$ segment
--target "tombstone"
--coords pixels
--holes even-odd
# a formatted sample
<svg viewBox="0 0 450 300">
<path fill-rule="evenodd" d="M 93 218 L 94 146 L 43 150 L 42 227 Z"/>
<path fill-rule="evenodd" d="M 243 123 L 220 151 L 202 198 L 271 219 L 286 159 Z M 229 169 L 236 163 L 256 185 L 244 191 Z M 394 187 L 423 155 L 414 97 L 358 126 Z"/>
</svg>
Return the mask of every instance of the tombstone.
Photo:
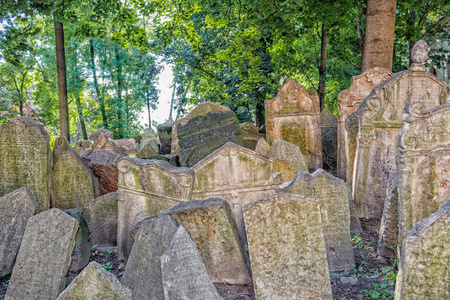
<svg viewBox="0 0 450 300">
<path fill-rule="evenodd" d="M 7 291 L 5 299 L 28 299 L 26 300 L 56 299 L 65 286 L 66 281 L 65 277 L 71 263 L 71 256 L 75 243 L 76 234 L 79 226 L 78 221 L 56 208 L 52 208 L 29 218 L 15 264 Z"/>
<path fill-rule="evenodd" d="M 248 284 L 252 283 L 249 267 L 248 263 L 245 258 L 246 254 L 239 238 L 236 225 L 229 206 L 227 202 L 219 198 L 209 198 L 205 200 L 193 200 L 180 203 L 169 209 L 163 212 L 163 214 L 170 214 L 188 230 L 201 255 L 206 268 L 211 279 L 214 283 L 237 284 Z"/>
<path fill-rule="evenodd" d="M 71 264 L 69 270 L 73 272 L 78 272 L 85 268 L 89 261 L 91 255 L 91 251 L 90 232 L 88 226 L 81 210 L 75 209 L 70 209 L 63 212 L 67 214 L 75 219 L 79 222 L 79 227 L 75 239 L 75 245 L 71 257 Z"/>
<path fill-rule="evenodd" d="M 136 157 L 136 156 L 138 152 L 139 151 L 134 150 L 136 149 L 131 149 L 129 150 L 128 150 L 124 152 L 126 156 L 131 157 Z"/>
<path fill-rule="evenodd" d="M 124 287 L 113 274 L 107 271 L 97 262 L 93 261 L 86 267 L 58 297 L 57 300 L 77 300 L 81 299 L 86 300 L 97 300 L 101 299 L 122 300 L 131 300 L 132 296 L 130 290 Z"/>
<path fill-rule="evenodd" d="M 172 299 L 180 300 L 184 299 L 195 300 L 221 300 L 222 298 L 217 291 L 208 275 L 206 268 L 198 251 L 187 230 L 181 225 L 180 225 L 167 248 L 161 258 L 161 271 L 164 290 L 164 299 Z"/>
<path fill-rule="evenodd" d="M 235 219 L 239 234 L 245 245 L 245 231 L 242 214 L 242 206 L 262 198 L 275 194 L 278 187 L 283 181 L 280 173 L 275 170 L 276 160 L 241 146 L 231 143 L 227 143 L 205 158 L 192 167 L 195 173 L 195 178 L 192 196 L 195 199 L 206 199 L 212 197 L 219 197 L 227 201 L 231 208 Z"/>
<path fill-rule="evenodd" d="M 410 69 L 397 73 L 373 89 L 370 95 L 359 106 L 360 115 L 357 146 L 354 169 L 354 180 L 352 190 L 357 208 L 361 213 L 361 217 L 381 219 L 382 214 L 388 177 L 389 173 L 398 171 L 397 162 L 397 136 L 403 125 L 402 117 L 406 104 L 410 102 L 421 102 L 424 108 L 430 108 L 444 103 L 450 95 L 450 88 L 444 81 L 425 71 L 424 63 L 427 58 L 423 50 L 427 47 L 424 40 L 417 42 L 412 52 L 413 62 Z"/>
<path fill-rule="evenodd" d="M 407 105 L 404 116 L 405 123 L 398 136 L 399 166 L 400 177 L 399 182 L 399 209 L 399 239 L 402 240 L 413 224 L 437 211 L 450 196 L 450 103 L 425 110 L 425 106 L 419 103 L 412 102 Z"/>
<path fill-rule="evenodd" d="M 290 194 L 277 194 L 251 203 L 244 206 L 244 217 L 248 241 L 255 293 L 256 299 L 332 299 L 331 287 L 328 269 L 321 214 L 318 200 L 314 198 Z"/>
<path fill-rule="evenodd" d="M 374 87 L 386 80 L 393 74 L 390 70 L 379 67 L 373 67 L 375 68 L 368 69 L 359 75 L 353 76 L 350 88 L 340 92 L 338 96 L 338 132 L 337 137 L 338 141 L 337 158 L 337 176 L 342 179 L 346 180 L 351 187 L 350 179 L 347 174 L 348 169 L 350 174 L 352 171 L 352 167 L 346 168 L 351 164 L 353 167 L 353 160 L 347 161 L 347 155 L 354 159 L 354 156 L 356 148 L 356 135 L 352 139 L 346 132 L 346 119 L 358 108 L 360 104 L 370 93 Z M 346 145 L 350 143 L 353 145 L 346 149 Z M 353 151 L 350 153 L 346 154 L 346 151 Z"/>
<path fill-rule="evenodd" d="M 89 202 L 98 197 L 99 194 L 98 183 L 92 171 L 74 151 L 66 151 L 60 153 L 53 167 L 52 174 L 52 183 L 53 191 L 52 206 L 63 210 L 76 208 L 82 210 L 85 214 L 88 221 L 89 219 Z"/>
<path fill-rule="evenodd" d="M 132 229 L 135 241 L 121 281 L 123 285 L 127 287 L 131 290 L 134 299 L 165 299 L 161 271 L 161 257 L 165 252 L 178 228 L 179 225 L 172 216 L 165 215 L 148 217 L 137 223 Z"/>
<path fill-rule="evenodd" d="M 39 205 L 28 188 L 24 187 L 0 197 L 0 275 L 9 274 L 12 272 L 14 264 L 22 239 L 28 219 L 33 216 L 35 212 L 39 210 Z"/>
<path fill-rule="evenodd" d="M 133 149 L 134 145 L 137 142 L 133 139 L 121 139 L 119 140 L 113 140 L 113 142 L 118 148 L 124 147 L 128 150 L 129 150 Z"/>
<path fill-rule="evenodd" d="M 337 118 L 328 108 L 324 108 L 320 115 L 321 134 L 322 142 L 322 148 L 323 168 L 335 174 L 337 166 Z"/>
<path fill-rule="evenodd" d="M 118 210 L 119 215 L 118 220 L 118 255 L 120 260 L 127 260 L 130 253 L 133 242 L 129 234 L 129 230 L 134 224 L 148 216 L 156 215 L 178 203 L 190 200 L 191 196 L 194 179 L 194 172 L 188 168 L 178 168 L 174 167 L 167 162 L 158 160 L 146 160 L 135 158 L 123 157 L 119 162 L 118 166 L 119 170 L 119 188 L 118 193 L 119 197 Z"/>
<path fill-rule="evenodd" d="M 163 124 L 161 124 L 157 126 L 158 136 L 159 143 L 161 148 L 160 150 L 160 154 L 169 154 L 171 153 L 171 149 L 172 133 L 173 121 L 169 121 Z"/>
<path fill-rule="evenodd" d="M 91 241 L 93 245 L 106 246 L 117 246 L 117 234 L 118 212 L 118 196 L 116 192 L 112 192 L 99 197 L 91 201 L 89 205 L 90 211 L 90 221 Z"/>
<path fill-rule="evenodd" d="M 206 103 L 201 103 L 196 106 L 187 116 L 182 118 L 178 120 L 174 123 L 172 128 L 171 155 L 173 156 L 177 155 L 180 156 L 180 148 L 178 143 L 177 124 L 184 125 L 191 119 L 197 116 L 203 116 L 212 111 L 218 111 L 227 112 L 231 110 L 228 107 L 210 102 L 204 102 Z"/>
<path fill-rule="evenodd" d="M 267 155 L 270 150 L 270 146 L 263 137 L 259 139 L 257 144 L 255 148 L 255 151 L 264 155 Z"/>
<path fill-rule="evenodd" d="M 398 194 L 397 190 L 399 181 L 399 175 L 398 171 L 393 173 L 389 174 L 388 183 L 386 193 L 386 198 L 384 204 L 383 214 L 380 227 L 379 233 L 379 237 L 377 249 L 377 253 L 382 256 L 387 257 L 395 258 L 397 249 L 398 239 Z"/>
<path fill-rule="evenodd" d="M 50 187 L 51 165 L 51 154 L 48 134 L 45 132 L 44 127 L 29 117 L 18 117 L 13 118 L 10 122 L 0 126 L 0 196 L 10 193 L 22 187 L 26 187 L 32 192 L 40 206 L 40 211 L 44 211 L 50 207 Z"/>
<path fill-rule="evenodd" d="M 267 154 L 267 155 L 275 158 L 284 160 L 288 161 L 292 164 L 294 173 L 295 174 L 300 171 L 308 172 L 308 158 L 302 154 L 301 150 L 297 145 L 293 144 L 281 139 L 276 138 Z"/>
<path fill-rule="evenodd" d="M 280 187 L 279 192 L 314 197 L 318 199 L 320 206 L 325 243 L 329 270 L 333 272 L 352 269 L 355 263 L 350 233 L 350 208 L 349 204 L 351 200 L 349 187 L 344 181 L 328 173 L 322 169 L 318 169 L 311 175 L 304 172 L 299 172 L 291 183 L 287 183 Z"/>
<path fill-rule="evenodd" d="M 252 150 L 255 150 L 257 144 L 259 140 L 259 139 L 264 137 L 264 134 L 259 133 L 259 129 L 252 123 L 248 122 L 243 122 L 245 123 L 240 124 L 240 132 L 242 136 L 243 140 L 243 146 Z"/>
<path fill-rule="evenodd" d="M 136 157 L 138 158 L 149 159 L 149 158 L 158 154 L 158 150 L 154 150 L 156 149 L 150 145 L 152 144 L 148 143 L 147 143 L 136 153 Z"/>
<path fill-rule="evenodd" d="M 98 180 L 98 184 L 101 196 L 111 192 L 116 192 L 118 188 L 117 184 L 118 180 L 118 175 L 117 164 L 122 155 L 115 154 L 104 150 L 98 150 L 88 154 L 87 156 L 83 156 L 83 160 L 92 170 L 94 174 Z"/>
<path fill-rule="evenodd" d="M 415 224 L 409 232 L 403 242 L 402 246 L 401 255 L 395 288 L 395 294 L 394 299 L 398 300 L 403 299 L 425 299 L 429 300 L 450 299 L 450 279 L 449 275 L 450 255 L 450 201 L 447 201 L 438 211 Z"/>
<path fill-rule="evenodd" d="M 219 111 L 211 111 L 203 115 L 199 115 L 192 118 L 183 125 L 177 123 L 177 130 L 178 144 L 180 148 L 180 162 L 182 166 L 190 167 L 226 143 L 231 142 L 242 145 L 243 143 L 238 120 L 236 114 L 230 110 L 225 112 Z"/>
<path fill-rule="evenodd" d="M 140 145 L 141 149 L 145 147 L 143 146 L 149 145 L 153 151 L 155 151 L 157 155 L 159 151 L 158 141 L 157 140 L 157 136 L 151 127 L 147 128 L 146 129 L 142 135 L 142 140 L 141 138 Z"/>
<path fill-rule="evenodd" d="M 66 138 L 67 137 L 61 136 L 57 138 L 56 139 L 53 148 L 52 154 L 53 164 L 53 166 L 56 162 L 58 157 L 61 152 L 69 151 L 73 150 L 72 149 L 69 143 Z"/>
<path fill-rule="evenodd" d="M 267 141 L 270 145 L 274 142 L 276 137 L 292 143 L 298 145 L 302 153 L 307 156 L 309 162 L 308 169 L 316 169 L 322 167 L 322 151 L 320 125 L 320 108 L 318 96 L 311 96 L 305 91 L 304 87 L 299 84 L 293 79 L 289 79 L 278 91 L 278 95 L 274 99 L 266 100 L 265 104 L 266 118 L 266 132 Z"/>
<path fill-rule="evenodd" d="M 104 136 L 111 139 L 114 139 L 114 133 L 108 130 L 102 128 L 98 129 L 89 135 L 89 140 L 96 142 L 101 136 Z"/>
<path fill-rule="evenodd" d="M 124 155 L 124 150 L 114 143 L 116 142 L 110 139 L 106 139 L 106 141 L 105 141 L 100 149 L 101 149 L 117 154 L 122 155 Z M 99 149 L 95 149 L 95 144 L 93 150 L 99 150 Z M 102 136 L 99 141 L 104 138 Z"/>
</svg>

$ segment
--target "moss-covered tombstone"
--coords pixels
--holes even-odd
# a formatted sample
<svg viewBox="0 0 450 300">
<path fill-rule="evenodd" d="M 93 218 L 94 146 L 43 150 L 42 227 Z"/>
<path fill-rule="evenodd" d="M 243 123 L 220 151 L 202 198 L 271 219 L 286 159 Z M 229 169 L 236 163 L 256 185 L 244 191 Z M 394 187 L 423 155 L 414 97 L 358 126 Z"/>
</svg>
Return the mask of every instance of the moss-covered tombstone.
<svg viewBox="0 0 450 300">
<path fill-rule="evenodd" d="M 90 215 L 90 220 L 91 242 L 93 245 L 106 246 L 117 246 L 118 207 L 118 196 L 116 192 L 112 192 L 95 199 L 91 201 L 89 205 Z"/>
</svg>

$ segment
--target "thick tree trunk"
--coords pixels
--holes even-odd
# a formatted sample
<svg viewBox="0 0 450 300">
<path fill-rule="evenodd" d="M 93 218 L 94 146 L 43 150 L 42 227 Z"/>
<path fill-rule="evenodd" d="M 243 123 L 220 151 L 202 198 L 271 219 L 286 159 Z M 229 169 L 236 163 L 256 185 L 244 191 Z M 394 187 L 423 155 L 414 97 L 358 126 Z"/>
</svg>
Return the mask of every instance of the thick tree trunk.
<svg viewBox="0 0 450 300">
<path fill-rule="evenodd" d="M 122 65 L 121 56 L 119 52 L 119 49 L 116 48 L 116 53 L 117 75 L 117 104 L 118 112 L 117 110 L 118 126 L 118 130 L 119 138 L 123 138 L 124 134 L 123 129 L 123 101 L 122 96 L 123 86 L 123 82 Z"/>
<path fill-rule="evenodd" d="M 83 140 L 88 140 L 87 132 L 86 129 L 85 125 L 84 116 L 82 110 L 82 106 L 79 95 L 77 95 L 76 98 L 76 102 L 77 110 L 79 117 L 81 130 L 82 132 Z"/>
<path fill-rule="evenodd" d="M 146 101 L 148 113 L 148 119 L 149 123 L 148 127 L 151 128 L 151 119 L 150 102 L 150 96 L 148 86 L 146 88 Z"/>
<path fill-rule="evenodd" d="M 383 67 L 392 71 L 395 22 L 396 8 L 397 0 L 367 0 L 366 20 L 363 57 L 361 72 L 376 66 Z"/>
<path fill-rule="evenodd" d="M 168 119 L 169 121 L 173 121 L 172 118 L 173 103 L 174 101 L 176 90 L 176 82 L 174 82 L 171 100 L 170 105 L 169 117 Z"/>
<path fill-rule="evenodd" d="M 96 73 L 95 58 L 95 52 L 93 43 L 93 39 L 91 39 L 90 42 L 90 48 L 91 64 L 92 74 L 93 72 L 94 85 L 97 95 L 97 97 L 99 101 L 102 118 L 103 128 L 108 129 L 108 126 L 106 113 L 104 101 L 102 93 L 100 92 Z"/>
<path fill-rule="evenodd" d="M 68 106 L 67 93 L 66 68 L 65 58 L 64 41 L 64 37 L 63 24 L 60 22 L 55 20 L 54 23 L 55 34 L 56 54 L 58 85 L 59 108 L 60 120 L 60 136 L 64 136 L 70 143 L 69 124 Z"/>
<path fill-rule="evenodd" d="M 321 43 L 321 53 L 319 71 L 319 86 L 318 90 L 320 105 L 320 110 L 321 112 L 324 108 L 325 93 L 326 81 L 326 65 L 327 49 L 326 51 L 327 43 L 327 31 L 326 26 L 323 22 L 322 24 Z"/>
</svg>

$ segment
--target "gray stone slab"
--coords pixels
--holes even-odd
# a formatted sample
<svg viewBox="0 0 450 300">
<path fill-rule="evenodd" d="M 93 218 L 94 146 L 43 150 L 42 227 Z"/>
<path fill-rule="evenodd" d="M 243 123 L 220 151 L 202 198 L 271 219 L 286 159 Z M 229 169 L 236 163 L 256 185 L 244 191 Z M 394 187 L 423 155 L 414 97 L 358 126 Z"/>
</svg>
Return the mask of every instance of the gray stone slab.
<svg viewBox="0 0 450 300">
<path fill-rule="evenodd" d="M 79 227 L 75 239 L 75 245 L 72 253 L 71 260 L 71 264 L 69 270 L 74 272 L 78 272 L 85 268 L 89 261 L 91 254 L 91 249 L 90 234 L 88 226 L 81 210 L 75 209 L 71 209 L 69 210 L 65 210 L 64 212 L 74 218 L 79 222 Z"/>
<path fill-rule="evenodd" d="M 277 138 L 273 143 L 267 155 L 275 158 L 285 160 L 290 162 L 293 166 L 293 170 L 295 174 L 300 171 L 304 172 L 308 172 L 308 157 L 304 156 L 298 146 L 294 144 L 281 139 Z"/>
<path fill-rule="evenodd" d="M 118 209 L 118 196 L 116 192 L 112 192 L 92 200 L 89 205 L 90 209 L 90 223 L 89 225 L 91 233 L 91 241 L 93 245 L 106 246 L 116 246 L 117 244 Z"/>
<path fill-rule="evenodd" d="M 379 234 L 379 238 L 377 248 L 377 254 L 387 257 L 395 258 L 398 255 L 396 255 L 398 243 L 398 193 L 399 175 L 398 171 L 393 173 L 389 174 L 388 183 L 386 193 L 386 198 L 384 204 L 383 214 L 380 227 Z"/>
</svg>

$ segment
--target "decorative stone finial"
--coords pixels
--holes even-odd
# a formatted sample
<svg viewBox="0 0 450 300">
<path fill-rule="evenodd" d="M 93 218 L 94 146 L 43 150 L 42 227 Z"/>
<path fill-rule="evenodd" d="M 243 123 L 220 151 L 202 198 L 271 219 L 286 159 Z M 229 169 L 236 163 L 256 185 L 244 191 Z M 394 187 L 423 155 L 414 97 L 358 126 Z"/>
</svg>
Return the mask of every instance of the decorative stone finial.
<svg viewBox="0 0 450 300">
<path fill-rule="evenodd" d="M 428 58 L 429 48 L 428 44 L 423 40 L 419 40 L 414 46 L 411 53 L 411 57 L 412 63 L 410 67 L 410 70 L 417 71 L 425 71 L 425 67 L 424 64 Z"/>
</svg>

